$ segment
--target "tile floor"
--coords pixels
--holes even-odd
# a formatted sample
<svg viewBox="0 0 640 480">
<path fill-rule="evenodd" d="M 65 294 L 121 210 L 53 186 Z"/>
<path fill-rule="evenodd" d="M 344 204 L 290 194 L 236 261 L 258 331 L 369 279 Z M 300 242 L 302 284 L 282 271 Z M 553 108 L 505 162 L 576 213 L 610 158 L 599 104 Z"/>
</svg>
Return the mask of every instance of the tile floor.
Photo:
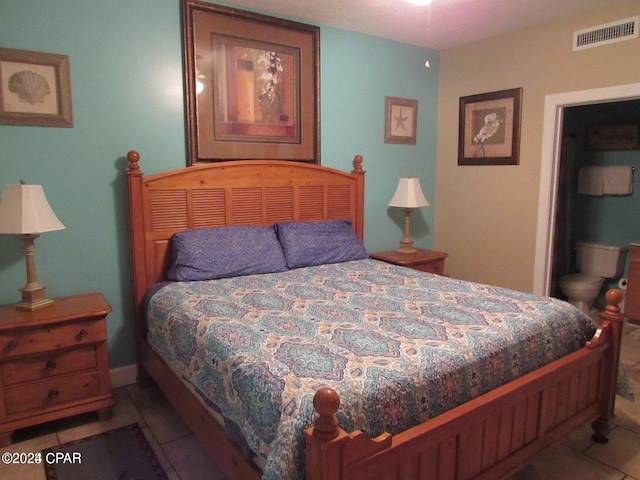
<svg viewBox="0 0 640 480">
<path fill-rule="evenodd" d="M 0 452 L 36 452 L 55 445 L 137 422 L 140 424 L 170 480 L 225 480 L 216 465 L 209 459 L 192 434 L 163 396 L 154 388 L 142 390 L 133 385 L 115 389 L 117 403 L 111 419 L 101 423 L 95 414 L 91 413 L 18 431 L 14 435 L 14 443 Z M 590 426 L 575 432 L 562 441 L 548 448 L 509 480 L 640 480 L 640 328 L 626 327 L 623 341 L 622 359 L 632 380 L 637 401 L 631 402 L 617 397 L 615 427 L 610 436 L 609 444 L 594 444 L 590 438 Z M 4 480 L 41 480 L 45 478 L 42 465 L 10 466 L 0 464 L 0 478 Z"/>
</svg>

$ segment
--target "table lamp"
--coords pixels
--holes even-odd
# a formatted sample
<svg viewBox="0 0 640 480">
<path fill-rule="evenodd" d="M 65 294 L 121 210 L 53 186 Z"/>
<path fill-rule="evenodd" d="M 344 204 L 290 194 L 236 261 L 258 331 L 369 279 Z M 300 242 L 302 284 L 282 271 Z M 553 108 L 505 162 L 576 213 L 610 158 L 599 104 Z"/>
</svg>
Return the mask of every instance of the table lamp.
<svg viewBox="0 0 640 480">
<path fill-rule="evenodd" d="M 396 191 L 388 206 L 403 208 L 405 217 L 404 238 L 400 242 L 400 248 L 395 251 L 407 254 L 417 252 L 413 246 L 413 242 L 410 237 L 410 216 L 412 209 L 425 206 L 430 206 L 422 191 L 418 178 L 400 178 Z"/>
<path fill-rule="evenodd" d="M 5 185 L 0 204 L 0 234 L 18 234 L 22 242 L 26 260 L 27 283 L 21 290 L 23 300 L 15 305 L 16 309 L 32 311 L 52 304 L 53 300 L 45 297 L 45 288 L 39 284 L 36 275 L 34 255 L 34 242 L 40 233 L 64 229 L 63 225 L 54 213 L 46 199 L 42 186 L 38 185 L 26 185 L 23 179 L 20 185 Z"/>
</svg>

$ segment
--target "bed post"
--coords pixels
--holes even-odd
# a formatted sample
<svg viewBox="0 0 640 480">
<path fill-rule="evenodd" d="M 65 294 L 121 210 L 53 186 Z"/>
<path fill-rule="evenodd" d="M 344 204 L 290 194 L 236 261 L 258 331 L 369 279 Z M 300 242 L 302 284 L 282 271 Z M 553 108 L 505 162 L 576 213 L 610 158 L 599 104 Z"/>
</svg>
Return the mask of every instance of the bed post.
<svg viewBox="0 0 640 480">
<path fill-rule="evenodd" d="M 340 405 L 340 398 L 336 391 L 324 386 L 315 393 L 313 401 L 313 406 L 318 415 L 312 428 L 305 430 L 306 444 L 306 462 L 307 480 L 327 480 L 340 478 L 339 449 L 336 451 L 335 447 L 327 451 L 326 445 L 340 436 L 346 436 L 345 432 L 340 428 L 335 414 L 338 410 Z M 334 471 L 325 471 L 332 468 Z"/>
<path fill-rule="evenodd" d="M 137 359 L 137 381 L 141 386 L 152 384 L 151 378 L 143 367 L 140 341 L 146 337 L 146 325 L 143 318 L 142 305 L 143 298 L 146 293 L 145 274 L 144 236 L 144 219 L 142 213 L 142 183 L 143 173 L 140 169 L 138 163 L 140 156 L 137 151 L 129 151 L 127 155 L 129 166 L 127 173 L 129 212 L 130 246 L 131 254 L 135 324 Z"/>
<path fill-rule="evenodd" d="M 619 305 L 625 295 L 619 289 L 611 289 L 606 292 L 606 297 L 608 304 L 603 312 L 599 315 L 601 329 L 609 324 L 611 335 L 611 354 L 608 358 L 603 381 L 607 383 L 602 400 L 602 415 L 592 423 L 592 428 L 594 432 L 592 439 L 600 443 L 604 443 L 608 442 L 608 435 L 612 429 L 610 422 L 614 417 L 615 400 L 619 366 L 623 324 L 624 317 L 621 313 Z"/>
<path fill-rule="evenodd" d="M 357 191 L 355 196 L 356 204 L 356 212 L 358 213 L 356 223 L 354 226 L 356 232 L 361 240 L 364 241 L 364 178 L 365 172 L 362 167 L 363 157 L 357 154 L 354 158 L 354 168 L 351 173 L 355 175 L 357 180 L 356 187 Z"/>
<path fill-rule="evenodd" d="M 352 475 L 345 472 L 345 468 L 353 468 L 353 463 L 370 457 L 391 447 L 392 437 L 389 433 L 384 433 L 374 439 L 370 439 L 365 433 L 358 431 L 347 434 L 339 425 L 338 419 L 335 415 L 340 405 L 340 399 L 338 393 L 330 387 L 322 387 L 315 393 L 313 401 L 314 408 L 318 415 L 312 427 L 304 431 L 306 439 L 306 480 L 348 480 Z M 384 474 L 379 478 L 386 478 Z"/>
</svg>

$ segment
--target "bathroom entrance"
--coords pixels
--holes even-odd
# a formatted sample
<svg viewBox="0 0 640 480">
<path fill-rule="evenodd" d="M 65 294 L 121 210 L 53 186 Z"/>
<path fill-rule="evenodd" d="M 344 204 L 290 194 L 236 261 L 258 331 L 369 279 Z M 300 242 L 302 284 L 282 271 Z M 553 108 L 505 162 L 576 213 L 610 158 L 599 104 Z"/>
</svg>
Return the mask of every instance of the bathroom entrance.
<svg viewBox="0 0 640 480">
<path fill-rule="evenodd" d="M 562 123 L 562 139 L 556 204 L 555 231 L 550 296 L 566 299 L 567 287 L 563 289 L 559 279 L 564 275 L 581 271 L 576 264 L 577 243 L 592 242 L 610 247 L 625 247 L 640 237 L 640 222 L 630 221 L 636 217 L 640 207 L 640 194 L 633 195 L 632 188 L 635 165 L 640 166 L 640 150 L 631 150 L 618 147 L 614 149 L 603 147 L 588 139 L 589 134 L 595 135 L 602 125 L 634 125 L 640 123 L 640 100 L 625 101 L 593 104 L 565 108 Z M 621 254 L 624 262 L 623 271 L 616 274 L 610 274 L 602 286 L 604 293 L 609 288 L 616 287 L 620 276 L 625 275 L 627 251 Z M 606 175 L 606 187 L 601 188 Z"/>
<path fill-rule="evenodd" d="M 538 224 L 534 273 L 534 293 L 558 296 L 558 279 L 563 273 L 574 268 L 575 257 L 572 245 L 580 235 L 589 240 L 598 240 L 605 243 L 627 244 L 631 241 L 637 241 L 640 233 L 632 230 L 640 228 L 634 220 L 640 207 L 640 196 L 637 183 L 635 195 L 613 199 L 614 204 L 625 199 L 625 215 L 602 202 L 605 209 L 587 210 L 576 197 L 577 166 L 580 162 L 623 161 L 618 158 L 611 160 L 607 153 L 587 151 L 585 146 L 586 130 L 590 124 L 622 122 L 620 115 L 629 115 L 640 122 L 640 83 L 615 87 L 553 95 L 546 97 L 545 109 Z M 634 166 L 640 166 L 640 150 L 626 152 L 632 156 Z M 632 202 L 636 202 L 635 207 L 630 207 Z"/>
</svg>

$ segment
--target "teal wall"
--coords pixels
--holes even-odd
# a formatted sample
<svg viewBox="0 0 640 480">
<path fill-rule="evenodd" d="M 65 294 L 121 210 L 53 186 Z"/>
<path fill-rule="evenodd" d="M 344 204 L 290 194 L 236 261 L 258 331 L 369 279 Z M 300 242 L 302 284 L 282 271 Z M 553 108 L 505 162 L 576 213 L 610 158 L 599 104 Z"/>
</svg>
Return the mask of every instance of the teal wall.
<svg viewBox="0 0 640 480">
<path fill-rule="evenodd" d="M 115 309 L 108 319 L 109 347 L 112 368 L 135 362 L 124 173 L 126 152 L 133 149 L 140 151 L 142 170 L 147 174 L 186 166 L 186 157 L 180 9 L 180 0 L 0 0 L 0 45 L 4 47 L 69 55 L 74 122 L 74 128 L 53 128 L 0 125 L 0 185 L 17 183 L 21 177 L 33 184 L 41 184 L 54 210 L 67 229 L 44 234 L 36 241 L 36 262 L 39 280 L 51 297 L 101 290 Z M 417 246 L 432 247 L 435 179 L 439 52 L 321 26 L 321 109 L 322 165 L 350 171 L 354 155 L 363 154 L 367 179 L 366 194 L 365 243 L 370 252 L 395 247 L 402 236 L 402 213 L 386 207 L 401 176 L 418 176 L 431 206 L 412 213 L 412 234 Z M 384 144 L 383 138 L 385 95 L 419 100 L 417 146 Z M 3 234 L 0 238 L 0 303 L 15 303 L 26 280 L 24 261 L 19 240 Z M 423 66 L 428 57 L 432 68 Z"/>
</svg>

